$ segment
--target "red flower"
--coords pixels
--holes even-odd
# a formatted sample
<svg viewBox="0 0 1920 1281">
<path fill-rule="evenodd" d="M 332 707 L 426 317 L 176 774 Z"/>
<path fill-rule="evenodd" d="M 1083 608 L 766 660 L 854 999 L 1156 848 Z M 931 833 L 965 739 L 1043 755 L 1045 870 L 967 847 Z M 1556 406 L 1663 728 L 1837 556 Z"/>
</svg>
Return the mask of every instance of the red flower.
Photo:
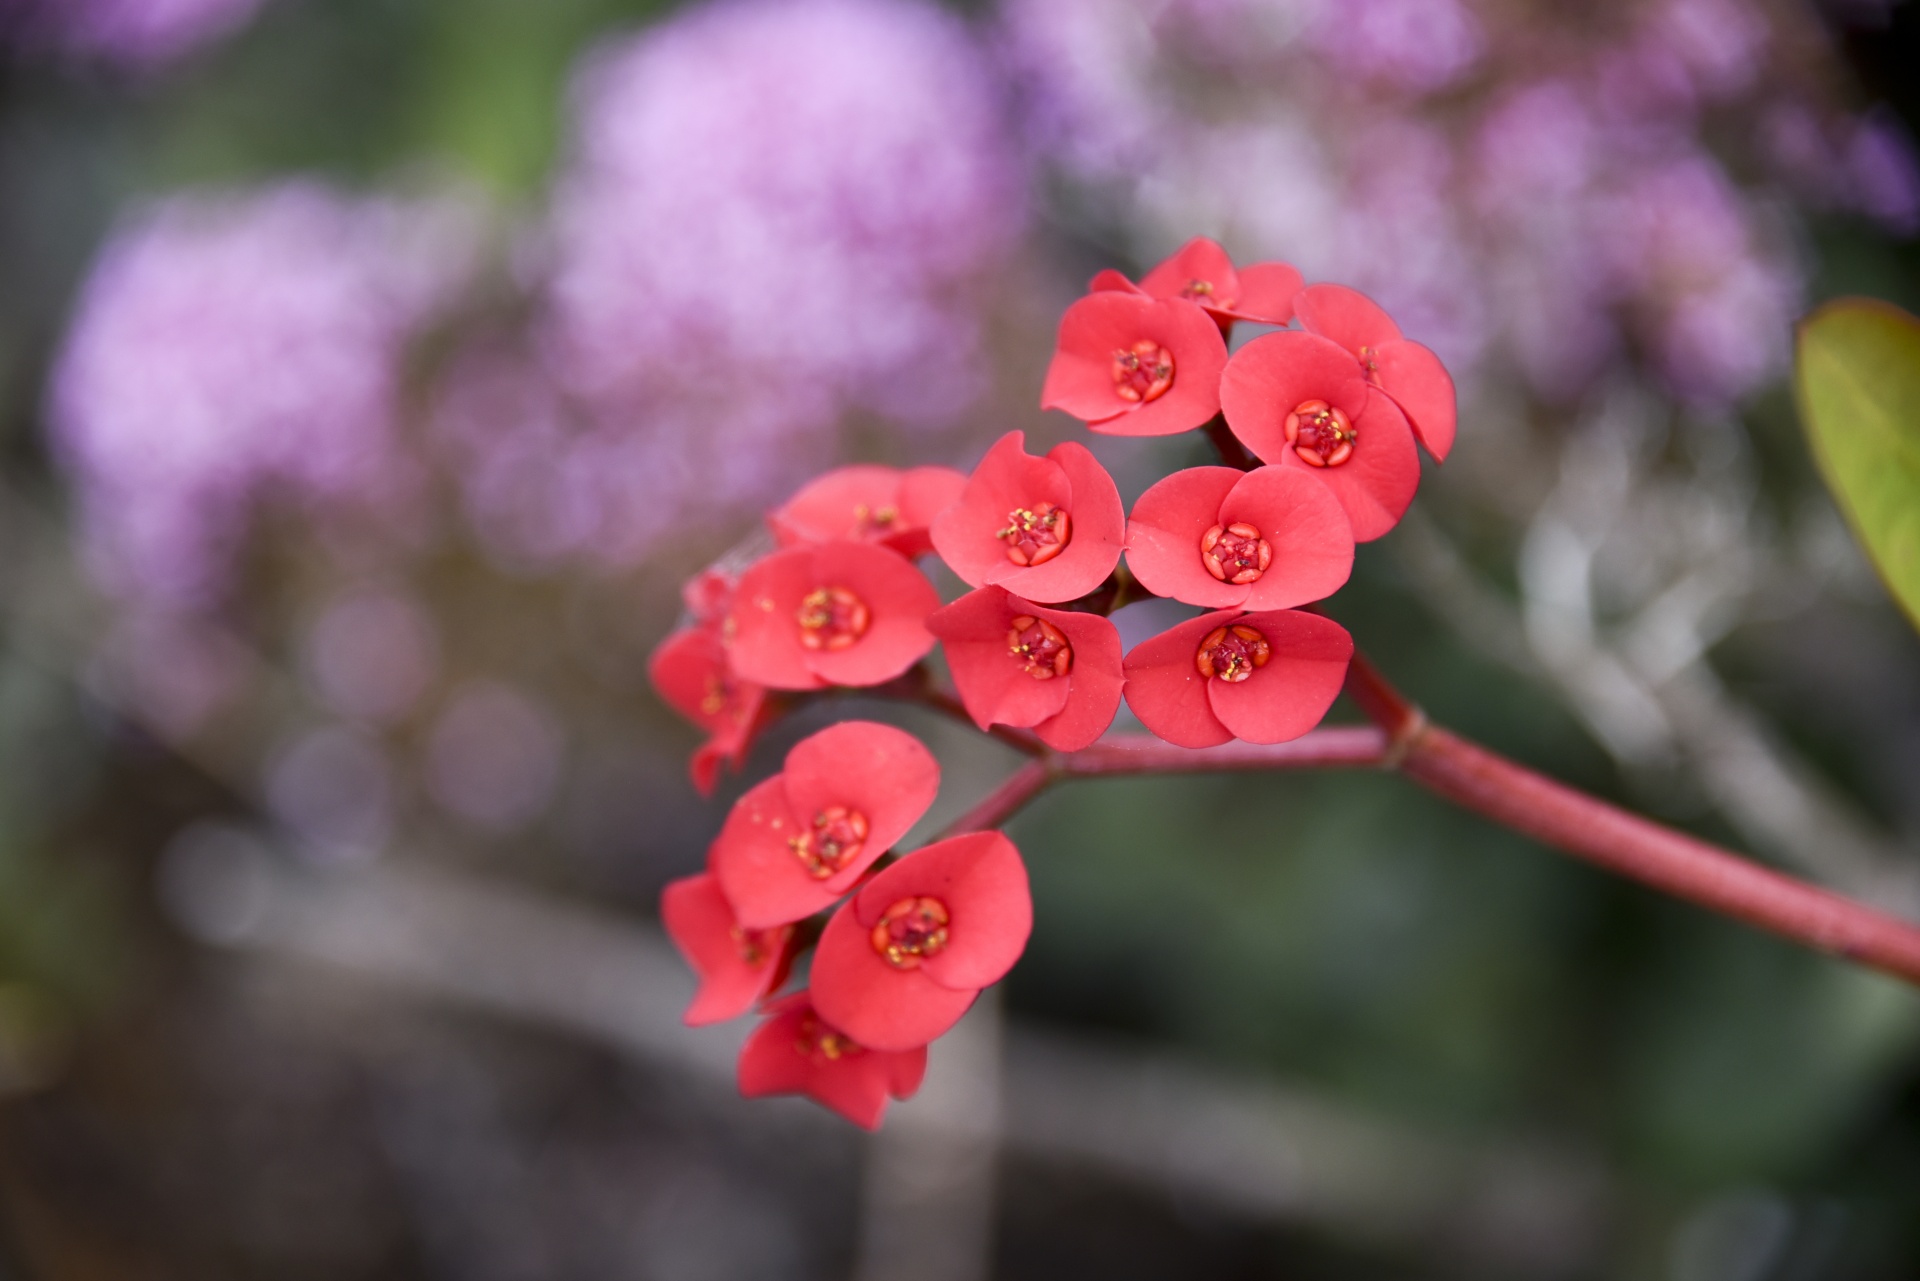
<svg viewBox="0 0 1920 1281">
<path fill-rule="evenodd" d="M 934 518 L 957 499 L 967 478 L 949 467 L 922 467 L 904 471 L 885 466 L 859 465 L 833 470 L 811 481 L 768 518 L 780 546 L 849 540 L 880 543 L 912 559 L 931 551 L 929 528 Z"/>
<path fill-rule="evenodd" d="M 1352 354 L 1326 337 L 1295 331 L 1267 335 L 1253 340 L 1235 354 L 1222 379 L 1221 400 L 1228 425 L 1239 440 L 1265 462 L 1307 470 L 1327 484 L 1346 511 L 1356 541 L 1368 542 L 1390 531 L 1410 504 L 1419 483 L 1420 463 L 1411 428 L 1391 397 L 1371 388 Z"/>
<path fill-rule="evenodd" d="M 764 686 L 738 678 L 732 671 L 718 627 L 697 626 L 672 633 L 649 656 L 649 677 L 662 700 L 710 737 L 694 751 L 690 770 L 694 784 L 702 795 L 711 795 L 722 760 L 738 770 L 758 726 L 766 696 Z"/>
<path fill-rule="evenodd" d="M 739 924 L 714 875 L 704 874 L 672 881 L 662 892 L 661 917 L 667 933 L 699 977 L 699 989 L 684 1016 L 686 1023 L 696 1026 L 729 1019 L 747 1011 L 768 992 L 776 990 L 790 969 L 792 926 L 782 925 L 769 930 L 750 930 Z"/>
<path fill-rule="evenodd" d="M 1404 338 L 1393 320 L 1365 295 L 1342 285 L 1320 284 L 1302 290 L 1294 303 L 1305 330 L 1333 341 L 1357 357 L 1369 382 L 1392 398 L 1409 421 L 1418 438 L 1437 462 L 1445 459 L 1455 439 L 1457 406 L 1454 383 L 1436 354 L 1422 344 Z"/>
<path fill-rule="evenodd" d="M 927 1051 L 924 1045 L 893 1052 L 875 1050 L 859 1044 L 822 1020 L 813 1008 L 808 992 L 800 991 L 769 1007 L 767 1019 L 751 1034 L 742 1049 L 737 1071 L 741 1095 L 750 1098 L 789 1094 L 804 1095 L 868 1130 L 877 1129 L 890 1097 L 905 1100 L 917 1092 L 925 1073 Z"/>
<path fill-rule="evenodd" d="M 1245 473 L 1233 468 L 1212 466 L 1176 472 L 1153 485 L 1135 502 L 1128 528 L 1127 561 L 1135 577 L 1154 594 L 1209 608 L 1278 609 L 1324 599 L 1347 581 L 1354 557 L 1354 540 L 1344 511 L 1328 487 L 1295 470 L 1270 465 Z"/>
<path fill-rule="evenodd" d="M 1028 882 L 1018 851 L 1002 833 L 991 831 L 960 836 L 925 847 L 882 871 L 830 919 L 817 947 L 812 970 L 813 998 L 822 1015 L 865 1045 L 898 1051 L 926 1044 L 948 1030 L 970 1007 L 980 990 L 1002 978 L 1022 953 L 1033 924 Z"/>
<path fill-rule="evenodd" d="M 741 925 L 763 930 L 801 919 L 832 904 L 925 813 L 938 792 L 940 770 L 933 756 L 914 736 L 893 727 L 867 721 L 845 721 L 805 738 L 788 752 L 783 772 L 753 787 L 736 802 L 709 853 L 709 865 Z"/>
<path fill-rule="evenodd" d="M 1094 277 L 1089 290 L 1135 292 L 1162 299 L 1177 298 L 1196 303 L 1209 313 L 1224 332 L 1235 319 L 1286 326 L 1294 316 L 1294 298 L 1304 282 L 1300 272 L 1289 264 L 1277 262 L 1254 264 L 1237 271 L 1223 248 L 1207 237 L 1196 237 L 1152 270 L 1136 286 L 1118 271 L 1102 271 Z"/>
<path fill-rule="evenodd" d="M 1132 436 L 1169 435 L 1200 427 L 1219 411 L 1219 380 L 1228 352 L 1218 327 L 1198 305 L 1179 299 L 1155 299 L 1136 292 L 1105 291 L 1089 294 L 1071 305 L 1062 318 L 1055 353 L 1043 386 L 1041 408 L 1064 410 L 1101 433 Z"/>
<path fill-rule="evenodd" d="M 860 686 L 879 684 L 901 674 L 921 658 L 934 644 L 923 620 L 940 604 L 933 587 L 908 559 L 884 547 L 846 540 L 777 551 L 754 564 L 742 575 L 727 619 L 729 659 L 736 674 L 775 689 L 811 689 L 829 685 Z"/>
<path fill-rule="evenodd" d="M 1248 613 L 1224 609 L 1192 619 L 1138 645 L 1125 657 L 1126 701 L 1144 725 L 1164 740 L 1190 749 L 1216 746 L 1236 738 L 1255 743 L 1276 743 L 1299 737 L 1319 723 L 1340 691 L 1353 647 L 1350 635 L 1338 624 L 1317 615 L 1289 609 Z"/>
<path fill-rule="evenodd" d="M 994 585 L 971 592 L 929 617 L 928 627 L 941 641 L 962 702 L 981 730 L 995 723 L 1033 729 L 1041 739 L 1059 751 L 1077 751 L 1095 741 L 1112 722 L 1122 698 L 1122 652 L 1117 629 L 1106 618 L 1089 613 L 1046 609 Z"/>
<path fill-rule="evenodd" d="M 1125 515 L 1114 481 L 1085 447 L 1068 441 L 1039 458 L 1025 453 L 1023 432 L 1013 431 L 1000 438 L 973 472 L 959 498 L 934 521 L 931 541 L 944 562 L 971 587 L 999 584 L 1030 600 L 1053 603 L 1075 599 L 1096 589 L 1117 565 L 1124 536 Z"/>
</svg>

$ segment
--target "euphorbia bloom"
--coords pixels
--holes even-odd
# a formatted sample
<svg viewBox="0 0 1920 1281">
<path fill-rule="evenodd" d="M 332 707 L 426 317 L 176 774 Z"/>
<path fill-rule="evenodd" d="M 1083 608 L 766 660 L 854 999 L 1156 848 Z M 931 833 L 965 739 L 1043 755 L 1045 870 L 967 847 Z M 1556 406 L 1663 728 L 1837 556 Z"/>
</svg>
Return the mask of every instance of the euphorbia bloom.
<svg viewBox="0 0 1920 1281">
<path fill-rule="evenodd" d="M 745 1012 L 782 982 L 792 960 L 788 945 L 794 932 L 789 924 L 761 931 L 741 926 L 713 875 L 703 874 L 670 882 L 662 892 L 661 917 L 666 931 L 699 978 L 699 988 L 683 1018 L 692 1026 L 731 1019 Z"/>
<path fill-rule="evenodd" d="M 1192 619 L 1138 645 L 1125 657 L 1126 701 L 1144 725 L 1164 740 L 1189 749 L 1216 746 L 1236 738 L 1255 743 L 1275 743 L 1297 738 L 1318 724 L 1340 691 L 1353 650 L 1352 638 L 1341 626 L 1323 617 L 1295 610 L 1244 612 L 1223 609 Z"/>
<path fill-rule="evenodd" d="M 1023 432 L 1012 431 L 997 441 L 970 477 L 958 500 L 933 522 L 933 547 L 954 573 L 973 587 L 999 584 L 1029 600 L 1052 603 L 1075 599 L 1097 589 L 1117 565 L 1125 532 L 1125 512 L 1113 480 L 1085 446 L 1067 441 L 1040 458 L 1025 453 Z"/>
<path fill-rule="evenodd" d="M 1228 358 L 1224 340 L 1215 321 L 1196 304 L 1180 299 L 1157 299 L 1126 291 L 1105 291 L 1088 294 L 1071 305 L 1062 318 L 1055 353 L 1042 387 L 1041 408 L 1064 410 L 1101 434 L 1152 436 L 1180 433 L 1203 425 L 1219 411 L 1219 378 Z"/>
<path fill-rule="evenodd" d="M 891 549 L 867 543 L 841 541 L 777 551 L 754 564 L 741 576 L 728 617 L 728 657 L 736 674 L 775 689 L 877 685 L 901 674 L 921 658 L 934 644 L 923 620 L 940 604 L 933 587 L 911 562 Z"/>
<path fill-rule="evenodd" d="M 1227 422 L 1236 437 L 1264 462 L 1304 470 L 1327 484 L 1347 514 L 1356 541 L 1368 542 L 1389 532 L 1410 505 L 1419 482 L 1420 462 L 1411 428 L 1393 400 L 1369 384 L 1353 355 L 1330 339 L 1294 330 L 1255 338 L 1233 356 L 1222 379 L 1221 400 Z"/>
<path fill-rule="evenodd" d="M 750 1035 L 742 1049 L 737 1071 L 741 1095 L 751 1098 L 791 1094 L 804 1095 L 868 1130 L 877 1129 L 890 1098 L 905 1100 L 917 1092 L 924 1077 L 927 1055 L 925 1044 L 901 1051 L 883 1051 L 864 1046 L 823 1020 L 813 1007 L 808 992 L 799 991 L 769 1007 L 767 1019 Z"/>
<path fill-rule="evenodd" d="M 825 1018 L 866 1046 L 899 1050 L 926 1044 L 948 1030 L 967 1010 L 981 989 L 1001 979 L 1023 952 L 1033 922 L 1027 876 L 1017 850 L 1002 833 L 990 831 L 960 836 L 925 847 L 880 872 L 830 919 L 818 944 L 811 973 L 815 1006 Z"/>
<path fill-rule="evenodd" d="M 1225 250 L 1210 238 L 1196 237 L 1153 269 L 1136 285 L 1119 272 L 1110 270 L 1097 274 L 1089 286 L 1093 292 L 1135 292 L 1158 298 L 1177 298 L 1196 303 L 1209 313 L 1224 332 L 1236 320 L 1286 326 L 1294 316 L 1294 298 L 1304 282 L 1300 272 L 1289 264 L 1278 262 L 1257 263 L 1237 271 Z"/>
<path fill-rule="evenodd" d="M 942 642 L 958 693 L 970 716 L 982 730 L 995 723 L 1031 729 L 1045 742 L 1060 751 L 1077 751 L 1095 741 L 1112 722 L 1122 698 L 1122 652 L 1118 632 L 1107 618 L 1086 612 L 1053 610 L 1034 604 L 996 585 L 973 591 L 929 617 L 928 627 Z"/>
<path fill-rule="evenodd" d="M 737 769 L 750 745 L 765 703 L 765 687 L 738 677 L 733 671 L 718 626 L 698 625 L 672 633 L 654 650 L 649 660 L 649 678 L 662 699 L 709 737 L 692 755 L 690 770 L 695 787 L 705 796 L 712 793 L 722 761 Z"/>
<path fill-rule="evenodd" d="M 741 926 L 763 930 L 801 919 L 832 904 L 925 813 L 937 795 L 940 773 L 937 761 L 919 741 L 904 731 L 872 721 L 845 721 L 808 736 L 788 751 L 783 772 L 756 785 L 737 801 L 709 852 L 709 865 Z"/>
<path fill-rule="evenodd" d="M 930 526 L 934 518 L 957 498 L 967 478 L 955 469 L 929 466 L 906 470 L 874 465 L 854 465 L 833 470 L 811 481 L 768 518 L 781 546 L 828 542 L 843 539 L 881 543 L 912 559 L 931 551 Z"/>
<path fill-rule="evenodd" d="M 1376 303 L 1357 291 L 1335 284 L 1317 284 L 1301 291 L 1294 303 L 1304 329 L 1337 343 L 1356 357 L 1367 380 L 1392 398 L 1405 415 L 1419 439 L 1436 461 L 1444 461 L 1456 435 L 1456 391 L 1452 380 L 1438 356 L 1422 344 L 1403 337 L 1397 325 Z"/>
<path fill-rule="evenodd" d="M 1179 471 L 1154 484 L 1135 502 L 1129 522 L 1127 560 L 1135 579 L 1157 595 L 1208 608 L 1279 609 L 1326 598 L 1347 582 L 1354 557 L 1354 539 L 1343 509 L 1328 487 L 1295 470 L 1271 465 L 1244 473 L 1234 468 L 1211 466 Z"/>
</svg>

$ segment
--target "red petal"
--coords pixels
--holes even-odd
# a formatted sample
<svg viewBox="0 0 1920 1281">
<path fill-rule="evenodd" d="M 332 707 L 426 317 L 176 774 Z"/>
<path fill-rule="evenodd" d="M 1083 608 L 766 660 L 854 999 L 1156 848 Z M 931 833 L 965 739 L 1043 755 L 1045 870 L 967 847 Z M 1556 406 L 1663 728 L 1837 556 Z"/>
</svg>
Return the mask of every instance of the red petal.
<svg viewBox="0 0 1920 1281">
<path fill-rule="evenodd" d="M 848 539 L 871 540 L 875 537 L 869 517 L 872 512 L 898 507 L 902 476 L 898 469 L 874 465 L 856 465 L 829 471 L 810 482 L 767 518 L 781 546 Z"/>
<path fill-rule="evenodd" d="M 750 966 L 741 956 L 739 941 L 732 935 L 737 921 L 714 876 L 703 874 L 670 882 L 662 892 L 661 920 L 669 936 L 700 978 L 699 990 L 683 1018 L 694 1026 L 730 1019 L 748 1011 L 767 990 L 779 967 L 780 954 L 786 939 L 773 940 L 762 962 Z"/>
<path fill-rule="evenodd" d="M 1156 595 L 1210 608 L 1238 607 L 1245 601 L 1251 587 L 1226 583 L 1212 577 L 1201 561 L 1200 540 L 1210 527 L 1220 522 L 1220 505 L 1244 475 L 1238 469 L 1217 466 L 1194 468 L 1174 473 L 1155 483 L 1136 500 L 1128 528 L 1127 557 L 1129 568 L 1139 582 Z"/>
<path fill-rule="evenodd" d="M 1294 299 L 1304 282 L 1301 273 L 1289 264 L 1278 262 L 1252 264 L 1239 271 L 1239 295 L 1233 307 L 1226 312 L 1234 318 L 1275 325 L 1286 325 L 1292 320 L 1294 313 Z"/>
<path fill-rule="evenodd" d="M 1017 962 L 1032 931 L 1032 909 L 1027 873 L 1016 847 L 1002 832 L 977 832 L 934 843 L 908 855 L 876 875 L 852 901 L 852 913 L 861 931 L 870 930 L 890 904 L 907 897 L 933 897 L 944 903 L 950 913 L 949 944 L 913 972 L 923 974 L 939 986 L 971 992 L 998 982 Z M 893 968 L 867 944 L 868 949 L 883 968 Z"/>
<path fill-rule="evenodd" d="M 1046 459 L 1059 467 L 1069 484 L 1069 497 L 1062 504 L 1071 516 L 1069 544 L 1053 559 L 1036 566 L 1021 567 L 1005 560 L 1004 544 L 1001 557 L 1012 570 L 991 580 L 1030 600 L 1050 603 L 1077 599 L 1100 586 L 1118 563 L 1125 538 L 1125 511 L 1112 477 L 1085 446 L 1067 441 L 1051 450 Z"/>
<path fill-rule="evenodd" d="M 1092 743 L 1111 726 L 1121 701 L 1124 684 L 1121 643 L 1117 628 L 1106 618 L 1085 612 L 1044 610 L 1039 613 L 1068 636 L 1074 655 L 1066 704 L 1059 714 L 1034 726 L 1035 733 L 1050 746 L 1062 752 L 1078 751 Z"/>
<path fill-rule="evenodd" d="M 766 556 L 742 574 L 729 614 L 732 630 L 727 646 L 728 659 L 735 673 L 757 683 L 777 689 L 812 689 L 827 683 L 810 668 L 800 641 L 796 613 L 804 596 L 819 585 L 813 569 L 813 548 L 797 547 Z"/>
<path fill-rule="evenodd" d="M 1218 409 L 1218 378 L 1226 358 L 1225 344 L 1214 321 L 1198 306 L 1178 299 L 1156 300 L 1138 295 L 1114 291 L 1089 294 L 1072 304 L 1062 318 L 1056 350 L 1043 387 L 1041 407 L 1061 409 L 1106 433 L 1137 436 L 1175 434 L 1204 424 Z M 1172 387 L 1152 402 L 1130 402 L 1117 395 L 1112 376 L 1113 353 L 1149 339 L 1169 349 L 1175 366 Z"/>
<path fill-rule="evenodd" d="M 1259 579 L 1247 586 L 1243 607 L 1256 610 L 1282 609 L 1329 597 L 1348 581 L 1354 558 L 1354 539 L 1344 510 L 1327 486 L 1297 470 L 1267 465 L 1242 476 L 1220 505 L 1218 520 L 1225 525 L 1244 521 L 1259 529 L 1272 547 L 1272 563 Z"/>
<path fill-rule="evenodd" d="M 931 650 L 935 641 L 925 627 L 925 618 L 940 606 L 937 592 L 912 562 L 886 547 L 853 542 L 837 542 L 811 548 L 816 586 L 842 586 L 861 598 L 871 611 L 868 630 L 850 646 L 839 650 L 801 650 L 808 668 L 825 683 L 854 687 L 876 685 L 899 676 Z"/>
<path fill-rule="evenodd" d="M 1024 433 L 1013 430 L 996 442 L 970 477 L 961 495 L 933 522 L 932 539 L 935 550 L 957 576 L 974 588 L 997 582 L 1024 569 L 1007 558 L 1005 543 L 994 535 L 1006 526 L 1010 511 L 1049 502 L 1071 511 L 1073 491 L 1064 469 L 1050 458 L 1033 457 L 1024 451 Z"/>
<path fill-rule="evenodd" d="M 657 645 L 648 661 L 649 678 L 659 696 L 686 720 L 703 729 L 711 729 L 718 719 L 703 707 L 710 691 L 709 681 L 724 679 L 730 675 L 724 651 L 716 632 L 709 628 L 695 627 L 673 632 Z"/>
<path fill-rule="evenodd" d="M 1351 415 L 1358 440 L 1350 460 L 1336 467 L 1312 468 L 1288 448 L 1280 460 L 1282 466 L 1298 470 L 1326 485 L 1343 506 L 1357 542 L 1373 541 L 1393 529 L 1413 499 L 1420 479 L 1420 461 L 1412 430 L 1392 399 L 1377 391 L 1369 391 L 1364 412 Z"/>
<path fill-rule="evenodd" d="M 1356 418 L 1367 402 L 1368 388 L 1357 359 L 1343 347 L 1313 334 L 1295 331 L 1264 335 L 1246 344 L 1229 362 L 1221 381 L 1220 402 L 1232 433 L 1264 462 L 1275 463 L 1294 455 L 1285 438 L 1284 421 L 1299 405 L 1310 400 L 1324 400 Z"/>
<path fill-rule="evenodd" d="M 1149 295 L 1160 298 L 1183 298 L 1189 285 L 1197 281 L 1210 285 L 1222 308 L 1232 308 L 1241 294 L 1241 285 L 1230 258 L 1220 245 L 1207 237 L 1195 237 L 1173 255 L 1151 270 L 1140 282 L 1140 288 Z M 1187 299 L 1207 306 L 1203 299 Z"/>
<path fill-rule="evenodd" d="M 1387 313 L 1362 293 L 1344 286 L 1333 284 L 1319 284 L 1301 290 L 1294 300 L 1295 313 L 1307 331 L 1330 339 L 1357 357 L 1362 347 L 1378 348 L 1385 343 L 1400 339 L 1402 334 Z"/>
<path fill-rule="evenodd" d="M 741 926 L 760 930 L 797 921 L 829 906 L 840 895 L 807 872 L 788 840 L 805 831 L 806 817 L 795 813 L 789 801 L 782 776 L 778 775 L 756 784 L 736 801 L 708 853 L 708 864 Z"/>
<path fill-rule="evenodd" d="M 928 619 L 929 630 L 941 640 L 957 691 L 970 716 L 982 730 L 995 723 L 1027 728 L 1058 714 L 1068 701 L 1070 677 L 1039 680 L 1028 674 L 1009 652 L 1008 635 L 1012 618 L 1025 614 L 1052 620 L 1059 611 L 1043 610 L 996 585 L 973 590 Z"/>
<path fill-rule="evenodd" d="M 894 1089 L 902 1081 L 916 1076 L 912 1055 L 894 1054 L 859 1048 L 833 1061 L 817 1063 L 804 1050 L 802 1025 L 810 1015 L 817 1018 L 806 992 L 801 992 L 773 1006 L 767 1019 L 749 1036 L 742 1050 L 738 1070 L 739 1089 L 748 1098 L 782 1094 L 804 1094 L 869 1131 L 878 1127 L 890 1094 L 905 1098 Z M 919 1054 L 918 1072 L 924 1072 L 924 1049 Z"/>
<path fill-rule="evenodd" d="M 889 1060 L 889 1091 L 895 1099 L 905 1100 L 912 1098 L 919 1090 L 923 1082 L 929 1053 L 924 1045 L 906 1051 L 884 1052 Z"/>
<path fill-rule="evenodd" d="M 1136 294 L 1144 294 L 1144 290 L 1119 271 L 1110 268 L 1099 271 L 1089 282 L 1088 293 L 1107 292 L 1120 292 Z"/>
<path fill-rule="evenodd" d="M 958 500 L 968 480 L 965 474 L 949 467 L 927 466 L 908 470 L 902 478 L 898 501 L 903 529 L 900 533 L 885 540 L 887 544 L 911 559 L 932 551 L 930 531 L 933 521 Z"/>
<path fill-rule="evenodd" d="M 930 807 L 938 792 L 941 769 L 931 752 L 913 735 L 891 726 L 867 721 L 846 721 L 827 727 L 796 744 L 787 755 L 782 776 L 790 812 L 801 822 L 830 806 L 843 805 L 863 813 L 870 826 L 861 854 L 834 876 L 818 883 L 829 893 L 829 901 L 852 886 L 871 863 L 900 840 Z M 788 860 L 801 875 L 811 879 L 796 857 Z"/>
<path fill-rule="evenodd" d="M 1327 618 L 1299 611 L 1281 610 L 1248 614 L 1235 621 L 1258 629 L 1273 649 L 1269 661 L 1243 682 L 1208 681 L 1208 694 L 1213 711 L 1234 736 L 1251 743 L 1277 743 L 1299 737 L 1318 724 L 1340 691 L 1354 646 L 1347 631 Z"/>
<path fill-rule="evenodd" d="M 1452 447 L 1456 432 L 1457 401 L 1454 383 L 1438 356 L 1425 346 L 1410 340 L 1385 343 L 1375 352 L 1376 382 L 1395 401 L 1434 460 L 1443 462 Z"/>
<path fill-rule="evenodd" d="M 1136 646 L 1124 659 L 1126 701 L 1144 726 L 1166 741 L 1188 748 L 1212 747 L 1229 741 L 1234 737 L 1214 713 L 1206 695 L 1208 682 L 1196 669 L 1195 656 L 1199 641 L 1212 629 L 1239 616 L 1237 610 L 1216 611 L 1185 622 Z"/>
<path fill-rule="evenodd" d="M 952 1027 L 977 998 L 977 990 L 957 990 L 935 983 L 922 968 L 903 970 L 893 966 L 871 946 L 870 925 L 863 926 L 854 913 L 855 900 L 843 905 L 828 922 L 817 945 L 811 969 L 812 994 L 816 1010 L 833 1025 L 863 1045 L 877 1049 L 902 1051 L 925 1045 Z"/>
</svg>

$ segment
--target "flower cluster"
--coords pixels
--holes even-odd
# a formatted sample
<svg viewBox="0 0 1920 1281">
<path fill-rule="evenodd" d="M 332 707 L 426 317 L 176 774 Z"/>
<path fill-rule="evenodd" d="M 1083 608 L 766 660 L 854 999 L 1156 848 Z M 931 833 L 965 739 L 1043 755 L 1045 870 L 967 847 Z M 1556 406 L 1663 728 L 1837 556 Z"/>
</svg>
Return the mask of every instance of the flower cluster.
<svg viewBox="0 0 1920 1281">
<path fill-rule="evenodd" d="M 1065 314 L 1041 400 L 1112 436 L 1163 435 L 1205 428 L 1242 465 L 1195 467 L 1160 479 L 1127 512 L 1113 480 L 1088 449 L 1072 441 L 1036 457 L 1017 430 L 1002 437 L 969 476 L 941 468 L 848 467 L 818 478 L 768 518 L 779 547 L 732 576 L 708 569 L 685 588 L 691 621 L 656 649 L 651 672 L 662 697 L 709 735 L 692 761 L 696 785 L 710 791 L 722 761 L 740 765 L 758 728 L 783 702 L 826 687 L 884 688 L 963 712 L 980 730 L 1006 725 L 1036 755 L 1078 752 L 1102 737 L 1124 703 L 1159 738 L 1183 748 L 1290 741 L 1316 726 L 1341 690 L 1354 645 L 1343 627 L 1306 607 L 1345 584 L 1359 543 L 1385 535 L 1410 505 L 1420 476 L 1419 446 L 1441 460 L 1455 436 L 1454 386 L 1439 360 L 1360 293 L 1332 284 L 1308 285 L 1282 262 L 1236 268 L 1217 244 L 1200 238 L 1136 283 L 1105 271 Z M 1001 832 L 967 830 L 902 856 L 890 852 L 936 799 L 940 767 L 918 739 L 886 724 L 847 720 L 799 742 L 779 772 L 739 798 L 709 851 L 707 871 L 666 888 L 663 921 L 701 979 L 687 1021 L 704 1024 L 761 1006 L 765 1021 L 744 1048 L 739 1081 L 745 1094 L 804 1093 L 867 1127 L 919 1085 L 929 1045 L 1018 960 L 1032 923 L 1021 856 Z M 1158 596 L 1206 611 L 1126 651 L 1108 614 L 1125 595 Z M 933 553 L 971 589 L 945 606 L 912 558 Z M 921 664 L 939 643 L 957 698 L 935 697 Z M 808 945 L 815 948 L 805 991 L 777 996 Z M 1288 325 L 1298 323 L 1227 350 L 1234 324 Z"/>
</svg>

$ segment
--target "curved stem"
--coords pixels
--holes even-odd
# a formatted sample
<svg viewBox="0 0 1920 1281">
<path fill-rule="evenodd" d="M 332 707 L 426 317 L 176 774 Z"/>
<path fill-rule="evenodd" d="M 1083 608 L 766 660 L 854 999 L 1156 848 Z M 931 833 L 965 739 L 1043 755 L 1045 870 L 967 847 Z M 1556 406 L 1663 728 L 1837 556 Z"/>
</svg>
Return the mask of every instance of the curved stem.
<svg viewBox="0 0 1920 1281">
<path fill-rule="evenodd" d="M 1665 892 L 1827 953 L 1835 954 L 1920 985 L 1920 928 L 1862 904 L 1774 871 L 1724 849 L 1633 814 L 1546 777 L 1434 725 L 1357 653 L 1350 668 L 1345 691 L 1386 733 L 1393 746 L 1387 762 L 1423 786 L 1457 804 L 1572 855 Z"/>
</svg>

